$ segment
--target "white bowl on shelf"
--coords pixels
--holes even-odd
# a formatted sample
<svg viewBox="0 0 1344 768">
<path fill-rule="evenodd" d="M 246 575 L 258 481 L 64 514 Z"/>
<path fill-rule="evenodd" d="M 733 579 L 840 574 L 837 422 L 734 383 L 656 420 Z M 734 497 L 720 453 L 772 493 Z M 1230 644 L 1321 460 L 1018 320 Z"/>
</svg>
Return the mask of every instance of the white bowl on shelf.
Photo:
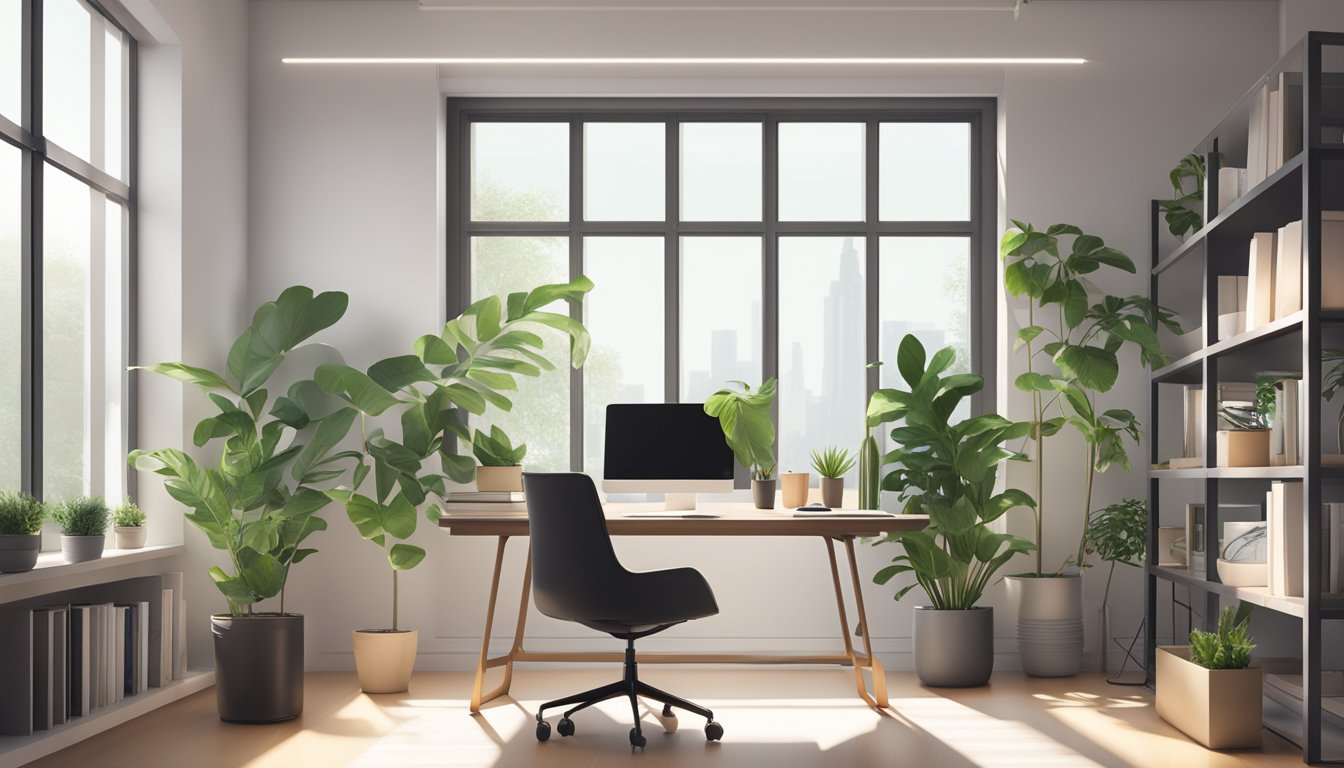
<svg viewBox="0 0 1344 768">
<path fill-rule="evenodd" d="M 1268 585 L 1268 567 L 1266 562 L 1236 562 L 1218 558 L 1217 563 L 1217 572 L 1221 583 L 1228 586 L 1237 587 L 1262 587 Z"/>
</svg>

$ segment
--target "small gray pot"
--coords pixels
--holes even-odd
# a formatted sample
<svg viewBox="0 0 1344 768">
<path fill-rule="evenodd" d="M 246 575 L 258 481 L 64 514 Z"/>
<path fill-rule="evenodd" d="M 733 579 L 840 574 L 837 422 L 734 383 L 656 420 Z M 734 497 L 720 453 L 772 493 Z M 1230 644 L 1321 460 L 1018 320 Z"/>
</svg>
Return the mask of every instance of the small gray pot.
<svg viewBox="0 0 1344 768">
<path fill-rule="evenodd" d="M 777 480 L 773 479 L 767 480 L 762 480 L 752 479 L 752 492 L 756 509 L 774 509 L 775 504 Z"/>
<path fill-rule="evenodd" d="M 0 573 L 13 573 L 29 571 L 34 567 L 37 561 L 40 548 L 40 534 L 2 534 L 0 538 Z"/>
<path fill-rule="evenodd" d="M 844 478 L 834 478 L 822 477 L 820 480 L 820 486 L 823 505 L 835 509 L 840 509 L 843 505 Z"/>
<path fill-rule="evenodd" d="M 100 559 L 104 551 L 105 535 L 87 536 L 81 536 L 61 535 L 61 545 L 63 558 L 68 564 Z"/>
<path fill-rule="evenodd" d="M 964 610 L 937 610 L 930 606 L 917 606 L 914 618 L 914 664 L 916 673 L 923 685 L 931 687 L 978 687 L 988 683 L 994 664 L 993 626 L 993 609 L 989 607 L 976 607 Z"/>
</svg>

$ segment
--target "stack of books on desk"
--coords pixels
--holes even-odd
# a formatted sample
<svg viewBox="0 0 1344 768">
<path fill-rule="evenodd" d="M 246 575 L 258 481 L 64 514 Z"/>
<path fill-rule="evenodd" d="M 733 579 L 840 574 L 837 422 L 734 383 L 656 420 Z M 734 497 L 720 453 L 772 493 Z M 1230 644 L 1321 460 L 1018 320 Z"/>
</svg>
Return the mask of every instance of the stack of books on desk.
<svg viewBox="0 0 1344 768">
<path fill-rule="evenodd" d="M 527 509 L 523 492 L 504 492 L 458 491 L 449 493 L 444 506 L 444 511 L 449 514 L 458 513 L 480 514 L 485 513 L 525 513 Z"/>
</svg>

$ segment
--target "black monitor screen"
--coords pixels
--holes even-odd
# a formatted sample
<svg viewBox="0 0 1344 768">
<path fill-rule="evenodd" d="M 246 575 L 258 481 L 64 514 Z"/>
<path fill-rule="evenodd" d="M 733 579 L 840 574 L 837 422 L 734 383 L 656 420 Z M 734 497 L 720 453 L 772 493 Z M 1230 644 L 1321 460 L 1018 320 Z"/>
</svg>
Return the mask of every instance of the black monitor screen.
<svg viewBox="0 0 1344 768">
<path fill-rule="evenodd" d="M 734 459 L 717 418 L 707 415 L 702 404 L 610 404 L 606 410 L 604 478 L 619 480 L 721 480 L 733 478 Z"/>
</svg>

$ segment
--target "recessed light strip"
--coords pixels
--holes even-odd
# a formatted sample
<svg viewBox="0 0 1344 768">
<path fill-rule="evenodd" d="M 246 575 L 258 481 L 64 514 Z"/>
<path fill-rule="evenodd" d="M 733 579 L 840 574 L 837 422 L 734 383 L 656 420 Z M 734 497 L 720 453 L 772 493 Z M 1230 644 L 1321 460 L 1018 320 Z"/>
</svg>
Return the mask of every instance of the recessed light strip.
<svg viewBox="0 0 1344 768">
<path fill-rule="evenodd" d="M 281 62 L 288 64 L 348 64 L 371 65 L 387 64 L 482 65 L 1080 65 L 1088 62 L 1083 58 L 1051 57 L 284 57 Z"/>
</svg>

